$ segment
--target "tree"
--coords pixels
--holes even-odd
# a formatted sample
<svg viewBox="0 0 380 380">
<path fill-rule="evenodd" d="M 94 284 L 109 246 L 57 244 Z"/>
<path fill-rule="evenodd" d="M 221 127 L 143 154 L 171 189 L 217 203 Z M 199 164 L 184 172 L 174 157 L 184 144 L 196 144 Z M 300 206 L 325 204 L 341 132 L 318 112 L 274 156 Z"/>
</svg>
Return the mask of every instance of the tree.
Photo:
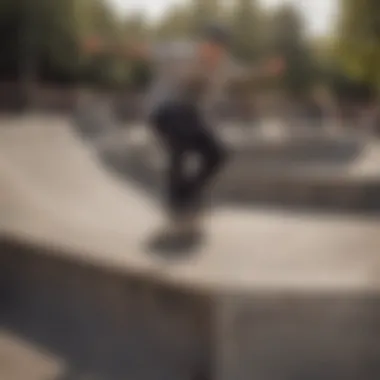
<svg viewBox="0 0 380 380">
<path fill-rule="evenodd" d="M 166 15 L 161 21 L 155 28 L 155 39 L 169 39 L 174 37 L 177 38 L 185 38 L 193 35 L 194 30 L 194 26 L 192 24 L 192 17 L 191 10 L 188 6 L 178 5 L 170 9 Z"/>
<path fill-rule="evenodd" d="M 19 49 L 19 36 L 20 26 L 22 22 L 22 17 L 21 8 L 19 2 L 11 0 L 2 0 L 0 3 L 0 45 L 2 49 L 0 57 L 0 78 L 4 80 L 16 79 L 18 75 Z"/>
<path fill-rule="evenodd" d="M 285 5 L 275 10 L 269 19 L 270 25 L 268 40 L 267 54 L 272 55 L 281 55 L 287 61 L 287 69 L 282 79 L 281 85 L 287 90 L 294 94 L 301 94 L 309 90 L 315 79 L 315 68 L 313 62 L 312 52 L 306 36 L 302 19 L 295 8 L 290 5 Z"/>
<path fill-rule="evenodd" d="M 72 81 L 79 74 L 80 48 L 78 44 L 80 37 L 80 30 L 78 27 L 78 21 L 76 17 L 76 8 L 77 4 L 76 0 L 57 0 L 53 2 L 46 0 L 39 0 L 40 6 L 36 11 L 33 27 L 36 32 L 37 53 L 39 56 L 41 73 L 42 77 L 48 80 L 57 80 Z"/>
<path fill-rule="evenodd" d="M 377 0 L 365 0 L 361 1 L 349 0 L 341 0 L 342 7 L 337 46 L 337 51 L 341 59 L 341 62 L 348 74 L 371 85 L 378 91 L 380 90 L 380 73 L 379 69 L 380 65 L 380 2 Z"/>
<path fill-rule="evenodd" d="M 196 37 L 200 32 L 208 23 L 213 22 L 220 20 L 221 14 L 222 9 L 220 0 L 193 0 L 190 4 L 190 18 L 191 34 Z"/>
<path fill-rule="evenodd" d="M 189 4 L 173 6 L 167 13 L 160 23 L 155 28 L 157 39 L 184 38 L 192 38 L 197 37 L 205 26 L 210 23 L 220 20 L 222 11 L 220 0 L 192 0 Z"/>
<path fill-rule="evenodd" d="M 261 31 L 262 25 L 259 20 L 260 20 L 261 12 L 255 0 L 239 0 L 233 8 L 231 16 L 231 24 L 233 48 L 235 55 L 239 58 L 245 61 L 252 61 L 258 56 L 260 48 Z"/>
<path fill-rule="evenodd" d="M 82 77 L 88 82 L 112 86 L 122 84 L 126 81 L 128 70 L 124 61 L 123 49 L 127 42 L 128 36 L 127 28 L 129 20 L 120 20 L 112 10 L 105 0 L 75 0 L 77 3 L 77 28 L 82 47 L 81 60 Z M 98 41 L 98 46 L 92 51 L 86 51 L 83 41 L 92 41 L 90 40 Z"/>
</svg>

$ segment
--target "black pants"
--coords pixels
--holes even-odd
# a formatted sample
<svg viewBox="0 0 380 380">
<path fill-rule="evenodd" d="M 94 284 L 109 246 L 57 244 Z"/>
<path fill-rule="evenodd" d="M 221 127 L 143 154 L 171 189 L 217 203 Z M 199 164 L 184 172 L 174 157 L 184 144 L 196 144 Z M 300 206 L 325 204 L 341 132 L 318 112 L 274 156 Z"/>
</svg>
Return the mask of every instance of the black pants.
<svg viewBox="0 0 380 380">
<path fill-rule="evenodd" d="M 162 106 L 153 114 L 152 123 L 160 141 L 162 141 L 164 148 L 169 153 L 169 164 L 167 181 L 168 201 L 169 211 L 174 214 L 180 214 L 191 210 L 200 206 L 202 199 L 202 194 L 205 188 L 213 179 L 220 169 L 226 158 L 226 152 L 222 145 L 207 126 L 200 113 L 196 107 L 188 104 L 167 104 Z M 199 164 L 195 173 L 188 174 L 188 158 L 195 155 Z"/>
</svg>

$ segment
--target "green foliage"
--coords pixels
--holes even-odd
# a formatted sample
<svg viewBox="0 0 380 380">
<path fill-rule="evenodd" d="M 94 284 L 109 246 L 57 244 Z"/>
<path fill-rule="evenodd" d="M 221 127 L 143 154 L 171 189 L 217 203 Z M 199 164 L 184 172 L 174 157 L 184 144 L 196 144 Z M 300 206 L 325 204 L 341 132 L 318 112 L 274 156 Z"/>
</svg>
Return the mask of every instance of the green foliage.
<svg viewBox="0 0 380 380">
<path fill-rule="evenodd" d="M 192 25 L 190 9 L 185 6 L 174 6 L 164 17 L 162 21 L 157 25 L 154 26 L 154 34 L 156 40 L 164 40 L 168 38 L 175 36 L 179 38 L 189 37 L 193 32 L 193 25 Z"/>
<path fill-rule="evenodd" d="M 198 36 L 199 32 L 207 23 L 215 21 L 219 19 L 221 10 L 221 0 L 193 0 L 190 4 L 189 13 L 190 32 L 192 36 Z"/>
<path fill-rule="evenodd" d="M 235 6 L 232 10 L 231 21 L 231 29 L 233 32 L 233 49 L 237 57 L 245 61 L 251 62 L 258 56 L 259 50 L 261 33 L 260 16 L 260 10 L 256 2 L 251 0 L 238 0 Z"/>
<path fill-rule="evenodd" d="M 140 60 L 136 60 L 131 64 L 130 69 L 129 81 L 128 83 L 131 88 L 136 89 L 146 88 L 150 83 L 152 79 L 152 73 L 149 66 L 146 62 Z"/>
<path fill-rule="evenodd" d="M 17 78 L 18 65 L 19 43 L 19 31 L 16 25 L 20 25 L 22 22 L 23 15 L 19 6 L 17 6 L 17 1 L 7 0 L 2 0 L 0 3 L 0 45 L 2 49 L 0 56 L 0 78 L 4 80 L 13 79 Z"/>
<path fill-rule="evenodd" d="M 287 63 L 287 70 L 284 76 L 280 80 L 280 85 L 292 92 L 298 94 L 309 90 L 316 78 L 316 73 L 314 65 L 314 58 L 311 51 L 310 45 L 305 36 L 304 27 L 301 18 L 295 9 L 289 5 L 285 5 L 276 10 L 272 15 L 270 19 L 272 26 L 268 33 L 267 54 L 283 56 Z"/>
<path fill-rule="evenodd" d="M 342 10 L 339 28 L 339 38 L 337 42 L 337 52 L 341 63 L 346 71 L 351 77 L 369 84 L 378 90 L 379 92 L 380 88 L 380 3 L 378 0 L 365 0 L 361 1 L 351 0 L 342 0 Z"/>
<path fill-rule="evenodd" d="M 288 5 L 267 13 L 260 8 L 258 0 L 236 0 L 230 8 L 222 7 L 223 0 L 193 0 L 180 6 L 173 6 L 162 19 L 154 24 L 150 23 L 140 14 L 129 14 L 123 18 L 111 9 L 107 0 L 1 0 L 0 5 L 0 42 L 3 49 L 0 60 L 0 74 L 3 78 L 8 77 L 25 76 L 32 73 L 40 80 L 64 82 L 84 82 L 110 86 L 143 86 L 150 81 L 150 68 L 143 62 L 134 61 L 112 48 L 98 53 L 85 52 L 83 41 L 94 36 L 99 37 L 112 46 L 120 46 L 135 42 L 183 37 L 196 37 L 201 27 L 210 21 L 223 20 L 232 28 L 232 49 L 237 57 L 249 64 L 262 60 L 271 55 L 283 55 L 288 62 L 289 69 L 286 76 L 274 84 L 290 91 L 305 92 L 316 77 L 310 45 L 305 36 L 304 27 L 298 14 Z M 255 85 L 268 85 L 262 82 Z"/>
</svg>

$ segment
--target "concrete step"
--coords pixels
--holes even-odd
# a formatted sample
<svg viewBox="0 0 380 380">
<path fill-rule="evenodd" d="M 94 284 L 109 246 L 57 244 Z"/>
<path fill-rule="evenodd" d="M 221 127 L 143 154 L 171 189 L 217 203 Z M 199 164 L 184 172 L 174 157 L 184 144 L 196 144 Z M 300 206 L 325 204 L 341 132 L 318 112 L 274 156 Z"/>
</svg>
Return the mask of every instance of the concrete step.
<svg viewBox="0 0 380 380">
<path fill-rule="evenodd" d="M 219 177 L 212 190 L 212 196 L 216 199 L 247 203 L 288 205 L 300 207 L 309 207 L 329 210 L 356 211 L 373 211 L 380 210 L 380 200 L 378 196 L 380 189 L 380 170 L 368 168 L 367 164 L 358 158 L 350 164 L 343 164 L 309 163 L 302 161 L 297 163 L 281 162 L 277 160 L 267 161 L 254 160 L 237 155 L 232 158 Z M 156 152 L 145 148 L 145 150 L 131 149 L 118 158 L 110 151 L 105 158 L 106 163 L 115 169 L 117 173 L 121 173 L 126 179 L 129 175 L 150 188 L 159 188 L 164 178 L 164 170 L 166 163 L 162 156 Z"/>
</svg>

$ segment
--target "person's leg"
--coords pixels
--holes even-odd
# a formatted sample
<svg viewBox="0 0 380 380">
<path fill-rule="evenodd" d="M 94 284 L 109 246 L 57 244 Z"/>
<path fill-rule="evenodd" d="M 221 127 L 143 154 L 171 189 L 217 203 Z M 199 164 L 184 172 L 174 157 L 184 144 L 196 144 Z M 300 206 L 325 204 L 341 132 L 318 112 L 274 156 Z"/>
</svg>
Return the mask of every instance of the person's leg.
<svg viewBox="0 0 380 380">
<path fill-rule="evenodd" d="M 187 219 L 186 216 L 198 215 L 204 189 L 214 178 L 222 166 L 226 158 L 226 152 L 223 146 L 214 135 L 211 129 L 209 129 L 200 114 L 196 108 L 188 105 L 168 105 L 157 112 L 154 123 L 160 140 L 163 142 L 164 148 L 169 154 L 169 164 L 167 180 L 168 204 L 170 214 L 176 216 L 176 220 Z M 188 154 L 194 153 L 199 159 L 199 166 L 194 174 L 189 175 L 187 162 Z"/>
<path fill-rule="evenodd" d="M 169 154 L 169 163 L 168 167 L 166 183 L 167 199 L 168 210 L 171 218 L 176 219 L 180 218 L 184 211 L 186 202 L 187 180 L 185 173 L 186 169 L 185 152 L 175 147 L 171 146 Z"/>
<path fill-rule="evenodd" d="M 199 158 L 199 166 L 197 172 L 192 177 L 188 179 L 186 186 L 186 196 L 185 196 L 187 203 L 197 211 L 197 206 L 199 207 L 202 200 L 203 193 L 205 189 L 215 178 L 225 163 L 227 156 L 226 150 L 223 145 L 210 128 L 205 123 L 200 113 L 193 110 L 191 115 L 188 115 L 187 119 L 192 127 L 191 132 L 191 136 L 188 140 L 188 149 L 195 153 Z"/>
<path fill-rule="evenodd" d="M 165 151 L 168 157 L 168 167 L 164 177 L 166 197 L 168 212 L 171 218 L 177 219 L 184 210 L 186 201 L 186 186 L 187 188 L 185 153 L 186 140 L 180 130 L 183 119 L 183 113 L 179 105 L 167 104 L 160 108 L 154 115 L 153 122 L 157 136 Z"/>
</svg>

